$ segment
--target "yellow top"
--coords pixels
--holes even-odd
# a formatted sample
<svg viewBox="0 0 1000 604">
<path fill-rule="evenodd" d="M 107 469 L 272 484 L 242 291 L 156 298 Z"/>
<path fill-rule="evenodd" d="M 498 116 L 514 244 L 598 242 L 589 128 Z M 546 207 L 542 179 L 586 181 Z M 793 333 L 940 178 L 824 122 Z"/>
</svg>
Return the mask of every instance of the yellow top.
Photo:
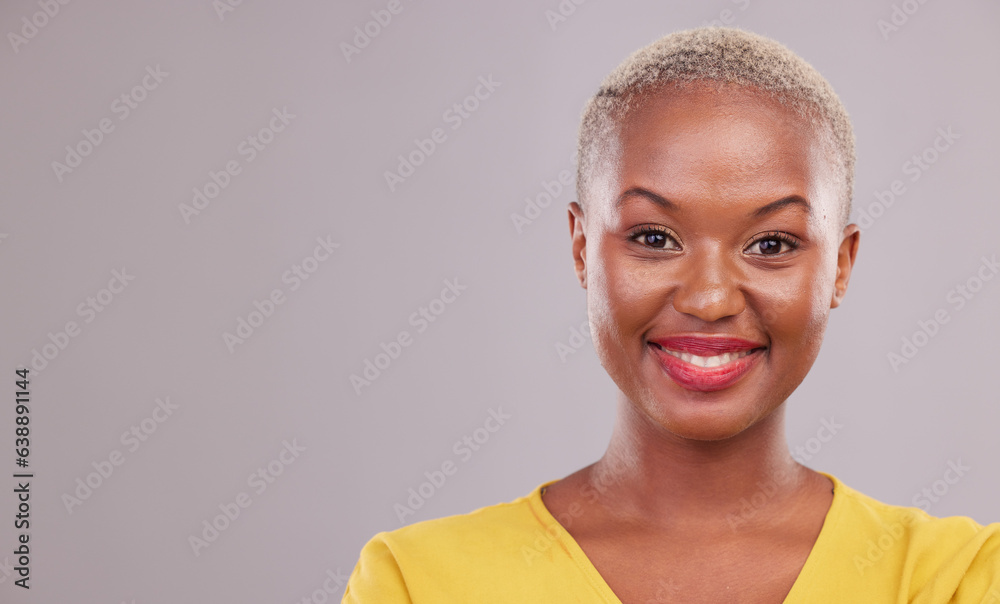
<svg viewBox="0 0 1000 604">
<path fill-rule="evenodd" d="M 552 481 L 540 485 L 527 496 L 464 514 L 416 523 L 390 532 L 378 533 L 364 546 L 342 601 L 349 604 L 546 603 L 621 603 L 575 541 L 544 506 L 540 491 Z M 921 509 L 884 504 L 852 489 L 825 472 L 834 484 L 834 498 L 816 542 L 784 603 L 793 604 L 837 603 L 1000 604 L 1000 522 L 983 526 L 966 517 L 933 518 Z"/>
</svg>

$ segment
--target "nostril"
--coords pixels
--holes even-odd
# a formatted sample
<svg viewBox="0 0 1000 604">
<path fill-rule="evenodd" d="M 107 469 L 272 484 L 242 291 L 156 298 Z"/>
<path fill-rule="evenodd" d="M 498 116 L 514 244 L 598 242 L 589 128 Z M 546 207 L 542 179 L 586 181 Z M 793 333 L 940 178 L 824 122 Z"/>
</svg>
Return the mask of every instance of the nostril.
<svg viewBox="0 0 1000 604">
<path fill-rule="evenodd" d="M 745 301 L 742 294 L 738 289 L 719 286 L 693 287 L 689 284 L 678 288 L 672 300 L 674 308 L 680 312 L 709 322 L 736 315 L 743 311 L 745 307 Z"/>
</svg>

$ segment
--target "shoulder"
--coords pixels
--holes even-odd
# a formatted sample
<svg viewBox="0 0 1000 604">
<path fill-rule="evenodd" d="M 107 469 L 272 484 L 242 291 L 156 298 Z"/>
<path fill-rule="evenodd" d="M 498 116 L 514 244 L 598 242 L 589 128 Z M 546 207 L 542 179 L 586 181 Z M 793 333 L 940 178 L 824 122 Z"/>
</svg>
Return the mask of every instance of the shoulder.
<svg viewBox="0 0 1000 604">
<path fill-rule="evenodd" d="M 931 541 L 940 544 L 942 540 L 957 544 L 973 541 L 990 541 L 1000 538 L 1000 524 L 982 525 L 971 518 L 964 516 L 936 517 L 919 508 L 885 503 L 858 491 L 831 476 L 835 486 L 835 492 L 841 497 L 841 522 L 849 523 L 856 529 L 870 536 L 874 533 L 885 545 L 890 540 L 901 540 L 905 537 L 909 541 Z"/>
<path fill-rule="evenodd" d="M 468 513 L 419 522 L 393 530 L 378 533 L 365 544 L 348 584 L 344 602 L 376 601 L 380 602 L 417 601 L 417 593 L 439 593 L 446 588 L 450 593 L 459 590 L 485 569 L 497 571 L 518 563 L 521 549 L 545 530 L 543 512 L 537 507 L 541 500 L 540 491 L 546 483 L 537 487 L 529 494 L 510 501 L 480 508 Z M 380 594 L 378 599 L 362 598 L 365 593 Z"/>
<path fill-rule="evenodd" d="M 484 549 L 496 550 L 500 543 L 523 542 L 523 535 L 539 528 L 541 522 L 536 505 L 540 498 L 540 491 L 543 485 L 539 485 L 529 494 L 510 501 L 483 507 L 468 513 L 418 522 L 392 531 L 380 533 L 373 538 L 402 553 L 413 553 L 429 549 L 436 549 L 447 546 L 457 551 Z"/>
<path fill-rule="evenodd" d="M 950 601 L 951 596 L 961 601 L 989 602 L 988 596 L 995 594 L 996 602 L 1000 604 L 1000 523 L 983 525 L 966 516 L 935 517 L 920 508 L 888 504 L 859 492 L 831 476 L 839 500 L 838 507 L 829 517 L 830 529 L 839 535 L 835 542 L 840 555 L 850 560 L 860 579 L 882 576 L 891 581 L 909 580 L 911 595 L 933 592 L 935 596 L 925 601 Z"/>
</svg>

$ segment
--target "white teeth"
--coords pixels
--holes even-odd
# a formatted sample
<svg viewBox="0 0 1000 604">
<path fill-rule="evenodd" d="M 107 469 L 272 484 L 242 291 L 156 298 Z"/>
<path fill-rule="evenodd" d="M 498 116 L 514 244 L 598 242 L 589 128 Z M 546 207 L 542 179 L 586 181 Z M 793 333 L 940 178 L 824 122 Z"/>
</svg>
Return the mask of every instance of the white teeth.
<svg viewBox="0 0 1000 604">
<path fill-rule="evenodd" d="M 663 351 L 688 363 L 705 368 L 711 368 L 726 364 L 743 357 L 749 355 L 751 351 L 734 352 L 708 357 L 699 356 L 684 352 L 673 351 L 660 347 Z"/>
</svg>

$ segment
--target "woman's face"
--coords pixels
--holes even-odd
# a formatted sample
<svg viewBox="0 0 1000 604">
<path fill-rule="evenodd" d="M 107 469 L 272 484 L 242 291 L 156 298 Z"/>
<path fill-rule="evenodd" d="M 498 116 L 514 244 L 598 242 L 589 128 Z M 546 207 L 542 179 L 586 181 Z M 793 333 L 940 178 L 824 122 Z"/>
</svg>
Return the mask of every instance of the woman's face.
<svg viewBox="0 0 1000 604">
<path fill-rule="evenodd" d="M 591 329 L 600 361 L 631 403 L 653 423 L 683 438 L 714 441 L 736 435 L 764 418 L 783 403 L 804 378 L 818 354 L 830 309 L 838 305 L 846 289 L 858 238 L 856 226 L 840 229 L 840 174 L 809 123 L 770 99 L 730 85 L 720 90 L 690 85 L 683 94 L 651 94 L 622 125 L 592 188 L 585 212 L 571 203 L 570 219 L 578 277 L 586 288 Z"/>
</svg>

